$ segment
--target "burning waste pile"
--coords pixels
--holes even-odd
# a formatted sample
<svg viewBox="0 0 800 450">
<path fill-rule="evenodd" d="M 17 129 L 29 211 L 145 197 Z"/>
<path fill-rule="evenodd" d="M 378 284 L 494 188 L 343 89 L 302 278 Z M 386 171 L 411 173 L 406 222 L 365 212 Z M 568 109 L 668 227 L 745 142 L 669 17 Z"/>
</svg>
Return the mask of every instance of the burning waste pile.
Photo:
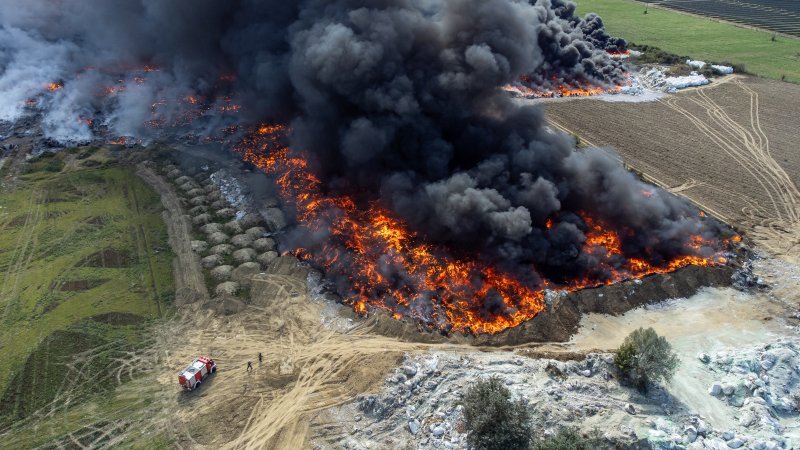
<svg viewBox="0 0 800 450">
<path fill-rule="evenodd" d="M 546 290 L 575 290 L 694 266 L 725 265 L 731 233 L 684 201 L 639 180 L 605 152 L 574 149 L 572 138 L 549 132 L 540 108 L 516 103 L 502 88 L 523 82 L 531 89 L 550 90 L 596 83 L 613 86 L 623 78 L 622 66 L 607 53 L 624 50 L 624 42 L 607 37 L 599 17 L 576 18 L 573 3 L 561 1 L 464 0 L 423 2 L 394 0 L 375 5 L 353 0 L 295 2 L 127 1 L 111 6 L 102 1 L 66 0 L 54 9 L 48 0 L 31 0 L 25 14 L 8 5 L 0 5 L 0 92 L 6 100 L 0 119 L 18 121 L 35 108 L 47 136 L 65 144 L 123 137 L 125 143 L 154 140 L 217 143 L 236 152 L 275 180 L 281 200 L 293 223 L 278 236 L 280 252 L 293 254 L 324 270 L 332 290 L 361 314 L 377 307 L 445 332 L 496 333 L 532 318 L 544 309 Z"/>
<path fill-rule="evenodd" d="M 624 39 L 611 37 L 605 30 L 602 20 L 598 15 L 590 13 L 584 18 L 575 17 L 575 4 L 569 1 L 555 0 L 550 2 L 552 8 L 540 13 L 546 19 L 536 25 L 538 40 L 544 62 L 532 72 L 524 74 L 502 88 L 512 95 L 524 98 L 550 98 L 584 96 L 621 92 L 627 83 L 625 69 L 620 59 L 631 54 Z"/>
</svg>

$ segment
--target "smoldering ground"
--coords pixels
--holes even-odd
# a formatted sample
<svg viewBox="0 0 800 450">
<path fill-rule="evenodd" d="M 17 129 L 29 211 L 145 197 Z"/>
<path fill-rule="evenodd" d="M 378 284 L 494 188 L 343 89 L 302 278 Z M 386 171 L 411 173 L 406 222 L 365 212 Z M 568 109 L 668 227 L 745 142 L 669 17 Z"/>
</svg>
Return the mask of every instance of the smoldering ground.
<svg viewBox="0 0 800 450">
<path fill-rule="evenodd" d="M 142 123 L 153 103 L 165 96 L 213 95 L 221 75 L 236 74 L 229 94 L 243 107 L 239 123 L 280 122 L 291 125 L 290 147 L 305 152 L 331 192 L 358 193 L 359 202 L 378 201 L 398 214 L 424 239 L 496 265 L 535 285 L 541 275 L 557 281 L 588 275 L 601 279 L 608 274 L 596 273 L 603 255 L 584 252 L 586 225 L 581 217 L 587 214 L 604 222 L 621 236 L 624 258 L 605 262 L 621 266 L 627 257 L 640 257 L 658 265 L 683 254 L 709 254 L 716 249 L 689 247 L 688 237 L 695 234 L 712 241 L 720 231 L 686 202 L 643 183 L 622 168 L 608 152 L 595 149 L 576 151 L 570 138 L 549 131 L 540 109 L 515 103 L 499 89 L 525 75 L 541 84 L 574 80 L 613 83 L 622 75 L 620 64 L 609 59 L 605 50 L 623 48 L 625 42 L 608 37 L 598 17 L 575 18 L 573 4 L 559 0 L 516 1 L 512 0 L 353 0 L 284 2 L 245 0 L 231 2 L 136 0 L 109 3 L 98 0 L 30 1 L 22 6 L 0 3 L 0 94 L 13 105 L 2 110 L 2 119 L 12 119 L 21 114 L 18 105 L 49 81 L 64 79 L 64 89 L 46 99 L 45 120 L 58 138 L 86 133 L 57 127 L 89 112 L 101 114 L 109 128 L 123 135 L 148 134 Z M 140 87 L 123 91 L 110 102 L 85 94 L 86 84 L 74 76 L 89 67 L 141 67 L 147 63 L 161 68 Z M 315 244 L 331 238 L 323 232 L 305 233 L 301 223 L 284 246 L 302 245 L 313 252 Z M 91 75 L 113 81 L 112 70 Z"/>
</svg>

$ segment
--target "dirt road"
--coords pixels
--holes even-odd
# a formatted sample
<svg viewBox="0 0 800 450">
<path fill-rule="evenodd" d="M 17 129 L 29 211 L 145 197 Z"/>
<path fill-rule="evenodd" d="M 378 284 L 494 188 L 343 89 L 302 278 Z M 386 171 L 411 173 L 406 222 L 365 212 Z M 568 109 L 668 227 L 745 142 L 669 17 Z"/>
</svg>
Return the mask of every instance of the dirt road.
<svg viewBox="0 0 800 450">
<path fill-rule="evenodd" d="M 191 234 L 192 226 L 188 215 L 184 212 L 177 194 L 165 180 L 157 175 L 148 167 L 140 165 L 137 170 L 137 175 L 159 194 L 165 209 L 163 217 L 168 227 L 169 241 L 171 247 L 177 258 L 173 264 L 176 287 L 176 305 L 208 301 L 209 296 L 201 268 L 198 255 L 191 250 Z"/>
</svg>

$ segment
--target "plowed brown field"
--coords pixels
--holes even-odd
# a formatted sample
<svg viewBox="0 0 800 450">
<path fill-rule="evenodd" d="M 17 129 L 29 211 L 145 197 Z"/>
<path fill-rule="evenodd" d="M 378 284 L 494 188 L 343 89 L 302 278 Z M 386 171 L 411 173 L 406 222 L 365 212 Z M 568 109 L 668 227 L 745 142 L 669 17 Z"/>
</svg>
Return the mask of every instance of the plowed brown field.
<svg viewBox="0 0 800 450">
<path fill-rule="evenodd" d="M 739 228 L 760 245 L 774 254 L 797 262 L 800 255 L 800 153 L 797 140 L 799 125 L 797 100 L 800 96 L 800 86 L 752 77 L 733 76 L 706 87 L 684 91 L 653 102 L 631 103 L 607 102 L 595 99 L 580 99 L 545 103 L 547 117 L 555 127 L 573 132 L 592 146 L 613 147 L 625 162 L 648 179 L 688 198 L 710 213 Z"/>
</svg>

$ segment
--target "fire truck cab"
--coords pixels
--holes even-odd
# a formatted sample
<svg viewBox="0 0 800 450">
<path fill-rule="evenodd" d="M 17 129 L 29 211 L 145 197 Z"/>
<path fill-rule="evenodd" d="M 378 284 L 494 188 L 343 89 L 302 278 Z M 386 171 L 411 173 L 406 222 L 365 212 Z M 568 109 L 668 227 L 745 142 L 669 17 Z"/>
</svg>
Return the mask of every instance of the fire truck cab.
<svg viewBox="0 0 800 450">
<path fill-rule="evenodd" d="M 203 356 L 197 358 L 188 366 L 178 374 L 178 382 L 185 390 L 192 391 L 200 386 L 212 373 L 216 372 L 216 363 L 209 357 Z"/>
</svg>

